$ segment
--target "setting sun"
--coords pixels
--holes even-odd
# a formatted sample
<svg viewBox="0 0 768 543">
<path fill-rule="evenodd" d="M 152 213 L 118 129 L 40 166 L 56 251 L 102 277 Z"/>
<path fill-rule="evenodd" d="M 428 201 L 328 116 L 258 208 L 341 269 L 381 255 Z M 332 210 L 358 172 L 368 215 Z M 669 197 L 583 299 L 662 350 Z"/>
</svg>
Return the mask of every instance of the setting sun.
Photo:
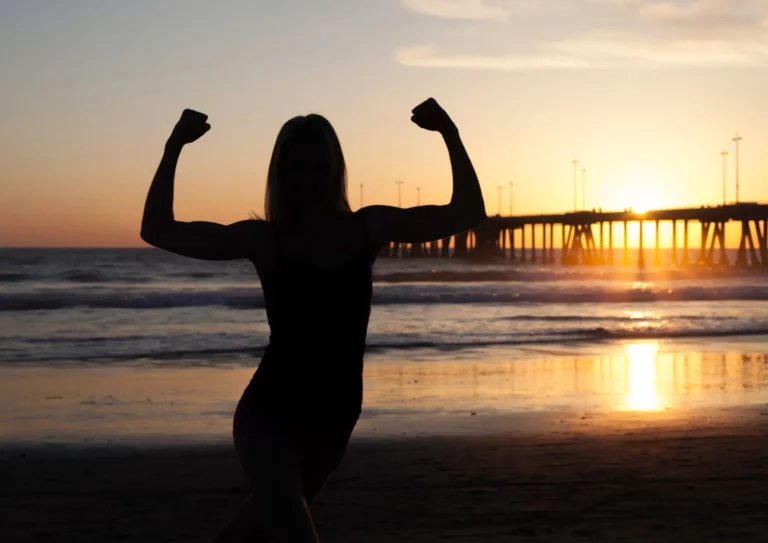
<svg viewBox="0 0 768 543">
<path fill-rule="evenodd" d="M 658 188 L 648 183 L 647 184 L 639 180 L 630 184 L 628 182 L 626 188 L 622 190 L 622 195 L 621 200 L 627 203 L 627 206 L 637 213 L 644 213 L 650 210 L 660 209 L 666 206 L 663 196 Z"/>
</svg>

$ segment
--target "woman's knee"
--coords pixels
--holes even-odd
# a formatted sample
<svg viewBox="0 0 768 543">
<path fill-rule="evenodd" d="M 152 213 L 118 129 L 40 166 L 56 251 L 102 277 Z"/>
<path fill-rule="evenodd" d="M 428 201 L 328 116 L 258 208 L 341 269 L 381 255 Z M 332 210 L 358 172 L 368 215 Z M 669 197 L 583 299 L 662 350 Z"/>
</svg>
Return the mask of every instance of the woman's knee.
<svg viewBox="0 0 768 543">
<path fill-rule="evenodd" d="M 311 520 L 303 493 L 303 486 L 299 463 L 293 461 L 294 454 L 283 449 L 276 454 L 267 455 L 272 460 L 264 460 L 263 456 L 251 457 L 246 460 L 246 474 L 252 494 L 251 498 L 254 508 L 258 510 L 264 526 L 273 536 L 273 541 L 304 541 L 303 536 L 297 535 L 311 528 Z M 298 532 L 299 527 L 304 527 Z"/>
<path fill-rule="evenodd" d="M 269 499 L 282 502 L 290 501 L 293 496 L 302 496 L 302 486 L 301 467 L 297 452 L 287 443 L 269 438 L 263 439 L 256 438 L 252 443 L 249 439 L 240 443 L 238 455 L 253 495 L 261 501 Z"/>
<path fill-rule="evenodd" d="M 265 419 L 254 422 L 246 432 L 235 433 L 235 445 L 240 462 L 249 484 L 254 498 L 261 502 L 272 502 L 294 506 L 292 502 L 296 496 L 302 497 L 301 461 L 298 450 L 288 432 L 272 421 Z"/>
</svg>

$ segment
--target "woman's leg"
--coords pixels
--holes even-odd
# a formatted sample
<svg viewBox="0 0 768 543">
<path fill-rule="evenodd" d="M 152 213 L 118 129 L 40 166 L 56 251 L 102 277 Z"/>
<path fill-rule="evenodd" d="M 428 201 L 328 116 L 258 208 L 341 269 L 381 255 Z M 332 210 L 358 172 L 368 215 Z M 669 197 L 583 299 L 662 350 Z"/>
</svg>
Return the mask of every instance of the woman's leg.
<svg viewBox="0 0 768 543">
<path fill-rule="evenodd" d="M 213 543 L 269 543 L 271 540 L 270 532 L 266 529 L 266 524 L 263 518 L 263 511 L 259 510 L 254 499 L 250 495 L 238 512 L 220 531 L 213 540 Z"/>
<path fill-rule="evenodd" d="M 212 543 L 268 543 L 272 540 L 263 517 L 264 511 L 260 510 L 252 496 L 249 496 L 238 512 L 219 533 Z M 324 465 L 315 465 L 306 470 L 303 478 L 304 500 L 310 506 L 325 484 L 335 467 Z"/>
<path fill-rule="evenodd" d="M 241 400 L 235 415 L 234 436 L 236 450 L 250 487 L 252 495 L 236 516 L 220 534 L 216 542 L 243 541 L 285 543 L 320 543 L 303 494 L 301 466 L 297 444 L 290 430 Z"/>
<path fill-rule="evenodd" d="M 330 476 L 338 467 L 344 458 L 350 437 L 356 423 L 350 423 L 321 424 L 310 426 L 303 431 L 300 447 L 304 495 L 306 501 L 309 505 L 314 501 Z"/>
<path fill-rule="evenodd" d="M 296 446 L 279 430 L 268 434 L 268 441 L 264 441 L 264 433 L 241 436 L 236 440 L 236 446 L 239 457 L 251 489 L 254 508 L 262 512 L 261 518 L 274 543 L 320 543 L 303 494 L 300 460 Z"/>
</svg>

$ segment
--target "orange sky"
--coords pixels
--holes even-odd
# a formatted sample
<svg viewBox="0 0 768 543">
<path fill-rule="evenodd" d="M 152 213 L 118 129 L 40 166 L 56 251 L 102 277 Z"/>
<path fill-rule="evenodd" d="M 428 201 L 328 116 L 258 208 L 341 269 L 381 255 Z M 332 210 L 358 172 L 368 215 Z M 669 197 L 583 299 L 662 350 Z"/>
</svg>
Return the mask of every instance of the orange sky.
<svg viewBox="0 0 768 543">
<path fill-rule="evenodd" d="M 403 204 L 414 206 L 419 185 L 422 203 L 445 203 L 450 197 L 451 178 L 447 155 L 439 137 L 409 123 L 410 109 L 428 96 L 436 97 L 456 120 L 481 179 L 489 215 L 499 212 L 498 185 L 503 185 L 501 211 L 509 212 L 509 182 L 515 182 L 515 214 L 563 212 L 573 209 L 572 159 L 577 156 L 587 171 L 586 206 L 608 209 L 718 205 L 722 199 L 721 150 L 728 149 L 728 200 L 734 199 L 733 134 L 741 133 L 741 201 L 768 201 L 763 175 L 768 169 L 768 156 L 760 150 L 768 136 L 768 109 L 764 107 L 768 59 L 768 4 L 746 0 L 656 2 L 649 0 L 555 0 L 551 2 L 459 0 L 290 1 L 266 4 L 175 2 L 95 3 L 76 0 L 62 4 L 17 3 L 0 7 L 0 39 L 3 92 L 0 110 L 0 246 L 143 246 L 138 234 L 143 202 L 166 138 L 183 107 L 191 107 L 208 113 L 213 130 L 183 152 L 176 185 L 178 219 L 232 222 L 261 211 L 266 169 L 274 139 L 282 123 L 293 115 L 315 111 L 327 115 L 339 133 L 349 166 L 351 205 L 359 207 L 359 184 L 364 183 L 364 204 L 397 202 L 396 180 L 403 179 Z M 739 228 L 730 226 L 729 241 L 735 243 Z"/>
</svg>

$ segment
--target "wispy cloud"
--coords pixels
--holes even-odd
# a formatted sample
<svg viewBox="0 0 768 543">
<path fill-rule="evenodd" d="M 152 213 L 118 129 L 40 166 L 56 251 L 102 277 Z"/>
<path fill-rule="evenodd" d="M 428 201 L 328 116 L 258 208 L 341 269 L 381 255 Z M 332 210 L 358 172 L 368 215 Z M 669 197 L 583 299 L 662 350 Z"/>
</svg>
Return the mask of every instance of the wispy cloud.
<svg viewBox="0 0 768 543">
<path fill-rule="evenodd" d="M 749 24 L 765 18 L 766 4 L 763 0 L 759 2 L 750 0 L 690 0 L 685 2 L 661 1 L 634 1 L 624 5 L 635 8 L 642 15 L 651 19 L 663 21 L 701 24 L 709 26 L 719 26 L 724 23 L 737 22 Z"/>
<path fill-rule="evenodd" d="M 570 9 L 576 5 L 573 0 L 400 0 L 401 5 L 414 12 L 435 17 L 450 19 L 459 19 L 479 21 L 507 21 L 516 16 L 523 16 L 540 15 Z"/>
<path fill-rule="evenodd" d="M 536 3 L 551 11 L 542 13 L 520 7 L 525 3 L 511 0 L 492 4 L 479 1 L 467 2 L 444 0 L 401 0 L 413 10 L 416 3 L 430 6 L 432 15 L 442 17 L 451 12 L 455 18 L 502 21 L 503 25 L 492 25 L 473 43 L 420 44 L 395 50 L 395 59 L 403 65 L 422 67 L 508 70 L 605 69 L 621 67 L 768 67 L 768 1 L 762 0 L 554 0 Z M 449 4 L 455 11 L 446 11 Z"/>
<path fill-rule="evenodd" d="M 577 58 L 591 59 L 592 65 L 604 67 L 652 67 L 675 66 L 726 67 L 730 66 L 753 67 L 765 65 L 768 61 L 768 42 L 745 44 L 739 44 L 726 40 L 711 39 L 707 40 L 668 40 L 660 41 L 643 39 L 639 37 L 624 38 L 607 41 L 583 39 L 562 42 L 548 45 Z"/>
<path fill-rule="evenodd" d="M 418 67 L 482 69 L 490 69 L 512 71 L 561 69 L 586 69 L 599 67 L 586 60 L 567 56 L 560 53 L 519 55 L 515 54 L 506 55 L 458 54 L 443 53 L 430 46 L 419 46 L 399 49 L 395 52 L 396 59 L 403 65 Z"/>
<path fill-rule="evenodd" d="M 681 41 L 662 44 L 637 40 L 619 40 L 607 41 L 583 39 L 542 44 L 538 53 L 528 54 L 500 54 L 490 55 L 441 52 L 432 46 L 421 46 L 398 49 L 395 53 L 396 61 L 408 66 L 443 68 L 489 69 L 512 71 L 570 69 L 650 68 L 657 67 L 755 67 L 768 66 L 768 42 L 757 43 L 747 48 L 726 42 Z"/>
<path fill-rule="evenodd" d="M 504 21 L 508 19 L 510 11 L 506 6 L 490 5 L 486 0 L 401 0 L 402 5 L 415 12 L 440 18 L 474 20 Z"/>
</svg>

